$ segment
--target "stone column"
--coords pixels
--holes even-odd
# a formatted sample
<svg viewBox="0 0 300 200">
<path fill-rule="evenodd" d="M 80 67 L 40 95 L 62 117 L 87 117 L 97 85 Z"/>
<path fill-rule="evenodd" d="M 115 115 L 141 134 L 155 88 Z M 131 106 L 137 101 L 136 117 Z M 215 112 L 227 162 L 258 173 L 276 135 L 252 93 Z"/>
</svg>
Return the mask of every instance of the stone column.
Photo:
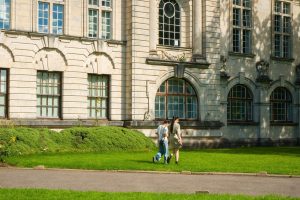
<svg viewBox="0 0 300 200">
<path fill-rule="evenodd" d="M 193 57 L 196 62 L 198 60 L 196 59 L 203 57 L 202 52 L 202 12 L 202 0 L 193 0 Z"/>
<path fill-rule="evenodd" d="M 149 36 L 150 52 L 150 56 L 157 56 L 157 53 L 156 46 L 158 42 L 158 17 L 157 12 L 158 14 L 157 0 L 150 0 L 149 3 L 150 10 L 149 17 Z"/>
</svg>

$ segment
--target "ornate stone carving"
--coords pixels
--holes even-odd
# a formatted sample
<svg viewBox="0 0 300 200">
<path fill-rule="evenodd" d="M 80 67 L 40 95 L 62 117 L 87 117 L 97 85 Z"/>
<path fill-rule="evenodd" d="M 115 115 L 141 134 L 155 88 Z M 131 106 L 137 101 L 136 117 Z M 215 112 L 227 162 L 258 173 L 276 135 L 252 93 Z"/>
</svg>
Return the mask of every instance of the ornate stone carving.
<svg viewBox="0 0 300 200">
<path fill-rule="evenodd" d="M 258 75 L 256 81 L 258 82 L 265 83 L 269 83 L 273 80 L 270 79 L 268 73 L 269 75 L 269 63 L 264 60 L 262 60 L 256 63 L 256 68 Z"/>
<path fill-rule="evenodd" d="M 220 73 L 221 78 L 228 79 L 231 77 L 227 74 L 227 58 L 225 56 L 221 55 L 220 59 L 222 66 L 221 64 Z"/>
<path fill-rule="evenodd" d="M 160 59 L 173 61 L 182 62 L 186 62 L 188 59 L 186 53 L 176 54 L 178 55 L 173 55 L 170 53 L 166 51 L 162 50 L 158 50 L 157 52 Z"/>
<path fill-rule="evenodd" d="M 149 110 L 151 111 L 147 111 L 144 115 L 144 121 L 147 121 L 152 120 L 152 119 L 154 115 L 153 116 L 153 111 Z"/>
</svg>

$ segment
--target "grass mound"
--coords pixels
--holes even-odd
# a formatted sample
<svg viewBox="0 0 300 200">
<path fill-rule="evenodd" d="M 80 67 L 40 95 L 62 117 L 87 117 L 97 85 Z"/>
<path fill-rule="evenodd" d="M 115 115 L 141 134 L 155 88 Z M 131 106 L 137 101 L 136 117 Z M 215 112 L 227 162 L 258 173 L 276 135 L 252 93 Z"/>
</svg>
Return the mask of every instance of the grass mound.
<svg viewBox="0 0 300 200">
<path fill-rule="evenodd" d="M 93 128 L 79 127 L 66 129 L 60 132 L 56 132 L 48 129 L 20 128 L 0 128 L 0 157 L 9 156 L 24 155 L 40 153 L 57 152 L 88 152 L 111 151 L 140 151 L 149 150 L 155 148 L 154 143 L 140 132 L 124 128 L 114 127 L 97 127 Z"/>
</svg>

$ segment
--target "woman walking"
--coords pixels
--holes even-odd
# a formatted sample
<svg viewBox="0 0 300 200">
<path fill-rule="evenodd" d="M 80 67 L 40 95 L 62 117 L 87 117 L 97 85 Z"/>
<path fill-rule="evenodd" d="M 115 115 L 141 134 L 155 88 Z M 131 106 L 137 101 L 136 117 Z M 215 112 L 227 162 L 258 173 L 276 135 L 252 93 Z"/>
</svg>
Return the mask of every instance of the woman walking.
<svg viewBox="0 0 300 200">
<path fill-rule="evenodd" d="M 179 150 L 182 146 L 182 140 L 180 126 L 179 121 L 179 117 L 173 117 L 173 119 L 170 128 L 170 137 L 169 139 L 170 143 L 170 147 L 173 151 L 173 153 L 175 156 L 175 163 L 178 164 L 179 160 Z"/>
</svg>

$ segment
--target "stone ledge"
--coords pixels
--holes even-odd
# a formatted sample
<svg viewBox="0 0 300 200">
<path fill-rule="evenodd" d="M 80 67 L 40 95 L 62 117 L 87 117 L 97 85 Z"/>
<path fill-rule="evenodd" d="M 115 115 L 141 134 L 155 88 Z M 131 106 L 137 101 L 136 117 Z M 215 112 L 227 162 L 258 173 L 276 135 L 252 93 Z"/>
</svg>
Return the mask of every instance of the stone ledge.
<svg viewBox="0 0 300 200">
<path fill-rule="evenodd" d="M 50 36 L 59 38 L 60 39 L 74 40 L 81 41 L 86 41 L 90 42 L 98 40 L 102 40 L 108 43 L 108 44 L 119 45 L 125 46 L 127 43 L 127 41 L 116 40 L 110 39 L 106 40 L 99 38 L 93 38 L 76 36 L 68 35 L 57 35 L 49 33 L 30 32 L 29 32 L 17 30 L 1 30 L 1 32 L 3 32 L 7 34 L 16 35 L 26 35 L 36 37 Z"/>
<path fill-rule="evenodd" d="M 201 62 L 183 62 L 172 60 L 167 60 L 151 58 L 146 58 L 146 63 L 152 65 L 156 65 L 171 66 L 175 66 L 180 64 L 188 68 L 193 68 L 208 69 L 208 68 L 210 64 L 205 60 L 204 60 Z"/>
<path fill-rule="evenodd" d="M 7 122 L 11 122 L 15 125 L 20 126 L 37 127 L 54 128 L 67 128 L 77 126 L 93 127 L 98 126 L 119 126 L 123 127 L 124 123 L 123 121 L 118 121 L 98 120 L 80 120 L 82 119 L 76 120 L 68 120 L 48 119 L 10 119 L 12 120 L 7 120 Z"/>
<path fill-rule="evenodd" d="M 225 125 L 221 122 L 219 121 L 180 121 L 180 126 L 181 124 L 182 129 L 190 129 L 188 128 L 195 129 L 219 129 Z M 150 128 L 152 129 L 157 127 L 157 126 L 161 124 L 161 121 L 124 121 L 124 127 L 141 129 Z"/>
<path fill-rule="evenodd" d="M 282 57 L 270 56 L 270 59 L 275 61 L 288 62 L 293 62 L 296 60 L 293 58 L 286 58 Z"/>
<path fill-rule="evenodd" d="M 253 58 L 257 55 L 250 53 L 244 53 L 232 52 L 228 52 L 228 55 L 231 56 L 240 57 L 249 58 Z"/>
<path fill-rule="evenodd" d="M 229 121 L 228 123 L 227 121 L 227 126 L 257 126 L 261 123 L 255 122 L 250 122 L 252 121 L 247 122 L 247 121 L 242 122 L 234 121 Z"/>
<path fill-rule="evenodd" d="M 270 126 L 298 126 L 298 123 L 290 122 L 270 122 Z"/>
<path fill-rule="evenodd" d="M 140 120 L 132 121 L 114 121 L 106 120 L 80 119 L 76 120 L 44 119 L 11 119 L 9 120 L 4 120 L 3 125 L 11 123 L 18 126 L 40 127 L 55 128 L 65 128 L 77 126 L 84 126 L 88 127 L 101 126 L 117 126 L 130 128 L 143 129 L 148 128 L 152 129 L 156 129 L 158 125 L 159 125 L 163 122 L 159 121 L 144 121 Z M 219 121 L 181 121 L 180 123 L 183 129 L 201 129 L 205 130 L 208 129 L 214 130 L 215 129 L 219 129 L 225 125 Z"/>
</svg>

